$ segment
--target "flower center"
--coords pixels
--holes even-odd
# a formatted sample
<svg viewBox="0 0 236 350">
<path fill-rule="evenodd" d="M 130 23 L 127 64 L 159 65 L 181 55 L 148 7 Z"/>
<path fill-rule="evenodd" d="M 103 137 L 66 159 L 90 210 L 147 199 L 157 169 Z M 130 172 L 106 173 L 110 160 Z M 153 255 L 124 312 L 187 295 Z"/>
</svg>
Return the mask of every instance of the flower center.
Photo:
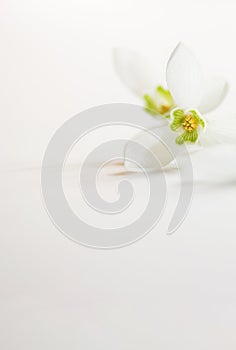
<svg viewBox="0 0 236 350">
<path fill-rule="evenodd" d="M 161 105 L 160 108 L 160 112 L 161 114 L 165 114 L 165 113 L 169 112 L 170 108 L 169 106 L 165 105 Z"/>
<path fill-rule="evenodd" d="M 196 129 L 197 129 L 198 125 L 197 119 L 192 116 L 191 114 L 187 114 L 184 120 L 182 125 L 185 130 L 188 131 L 192 131 Z"/>
</svg>

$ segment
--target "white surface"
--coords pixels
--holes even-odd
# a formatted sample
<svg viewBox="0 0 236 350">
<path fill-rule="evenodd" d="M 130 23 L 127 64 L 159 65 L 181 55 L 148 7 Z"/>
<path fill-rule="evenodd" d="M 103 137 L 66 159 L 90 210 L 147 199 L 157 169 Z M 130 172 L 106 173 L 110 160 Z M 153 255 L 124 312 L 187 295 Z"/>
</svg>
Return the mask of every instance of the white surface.
<svg viewBox="0 0 236 350">
<path fill-rule="evenodd" d="M 198 155 L 193 159 L 196 178 L 195 193 L 190 213 L 183 225 L 175 235 L 168 237 L 165 233 L 177 196 L 178 188 L 174 174 L 167 175 L 170 181 L 168 207 L 158 227 L 145 238 L 134 245 L 119 250 L 107 251 L 90 250 L 74 243 L 60 234 L 50 221 L 43 207 L 40 189 L 40 163 L 47 144 L 54 131 L 68 118 L 86 108 L 99 104 L 114 102 L 140 103 L 117 79 L 111 66 L 111 46 L 128 46 L 147 54 L 160 54 L 163 65 L 174 45 L 181 39 L 192 47 L 206 67 L 226 75 L 232 88 L 224 104 L 217 112 L 220 118 L 234 109 L 236 88 L 236 52 L 234 45 L 236 31 L 234 2 L 205 0 L 193 3 L 187 0 L 173 1 L 86 1 L 1 1 L 1 77 L 0 81 L 1 99 L 1 175 L 0 298 L 0 348 L 6 350 L 76 349 L 101 350 L 115 349 L 134 350 L 153 349 L 170 350 L 236 350 L 236 296 L 235 179 L 235 149 L 218 150 L 202 158 Z M 114 182 L 111 176 L 109 187 Z"/>
</svg>

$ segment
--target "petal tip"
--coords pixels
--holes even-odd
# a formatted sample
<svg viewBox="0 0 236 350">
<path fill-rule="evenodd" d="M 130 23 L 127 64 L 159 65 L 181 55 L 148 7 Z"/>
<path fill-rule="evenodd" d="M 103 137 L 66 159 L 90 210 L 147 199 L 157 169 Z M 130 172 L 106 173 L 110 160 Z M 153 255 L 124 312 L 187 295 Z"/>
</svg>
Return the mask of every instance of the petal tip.
<svg viewBox="0 0 236 350">
<path fill-rule="evenodd" d="M 202 68 L 197 58 L 194 54 L 186 45 L 181 42 L 179 42 L 171 54 L 167 64 L 166 71 L 166 79 L 169 90 L 170 90 L 177 105 L 181 105 L 185 108 L 198 105 L 202 97 L 201 87 L 203 78 Z"/>
</svg>

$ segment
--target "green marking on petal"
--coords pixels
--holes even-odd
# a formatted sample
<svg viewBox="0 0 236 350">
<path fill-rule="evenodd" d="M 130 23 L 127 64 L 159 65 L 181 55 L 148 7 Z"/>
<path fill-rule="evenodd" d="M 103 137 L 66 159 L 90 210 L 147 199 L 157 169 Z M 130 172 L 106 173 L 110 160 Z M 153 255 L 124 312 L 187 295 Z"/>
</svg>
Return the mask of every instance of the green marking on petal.
<svg viewBox="0 0 236 350">
<path fill-rule="evenodd" d="M 157 92 L 160 96 L 161 97 L 165 100 L 166 100 L 167 104 L 171 107 L 170 108 L 174 106 L 174 101 L 172 96 L 169 90 L 165 89 L 161 86 L 158 86 L 156 90 L 157 90 Z"/>
<path fill-rule="evenodd" d="M 154 100 L 150 95 L 146 94 L 145 96 L 144 94 L 144 99 L 146 103 L 145 110 L 150 114 L 153 116 L 160 115 L 160 111 L 157 105 Z"/>
<path fill-rule="evenodd" d="M 177 109 L 175 110 L 174 110 L 172 114 L 174 117 L 175 118 L 182 118 L 182 121 L 185 116 L 185 113 L 183 109 Z"/>
<path fill-rule="evenodd" d="M 181 127 L 185 117 L 185 114 L 183 110 L 181 109 L 177 109 L 172 112 L 173 120 L 171 124 L 170 123 L 170 128 L 174 131 L 176 131 Z"/>
<path fill-rule="evenodd" d="M 171 130 L 176 131 L 181 127 L 182 123 L 178 121 L 173 121 L 170 125 Z"/>
<path fill-rule="evenodd" d="M 194 131 L 189 131 L 191 132 L 186 131 L 176 138 L 176 142 L 177 144 L 181 145 L 185 142 L 189 142 L 194 143 L 198 140 L 198 134 L 197 130 L 192 130 Z"/>
<path fill-rule="evenodd" d="M 180 145 L 182 145 L 184 142 L 184 134 L 182 134 L 176 138 L 176 143 Z"/>
<path fill-rule="evenodd" d="M 185 132 L 185 138 L 184 136 L 186 143 L 187 141 L 193 143 L 195 143 L 196 142 L 198 138 L 198 134 L 197 130 L 194 130 L 190 132 Z"/>
</svg>

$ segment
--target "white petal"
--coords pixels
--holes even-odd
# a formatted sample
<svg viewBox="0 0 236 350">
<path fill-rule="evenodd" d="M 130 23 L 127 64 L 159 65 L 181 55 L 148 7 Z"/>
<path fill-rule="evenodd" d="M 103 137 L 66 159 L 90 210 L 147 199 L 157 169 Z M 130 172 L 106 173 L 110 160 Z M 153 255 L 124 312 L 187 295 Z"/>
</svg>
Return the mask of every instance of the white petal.
<svg viewBox="0 0 236 350">
<path fill-rule="evenodd" d="M 202 98 L 202 93 L 201 91 L 203 79 L 203 74 L 201 66 L 193 53 L 181 43 L 175 48 L 167 64 L 166 77 L 168 87 L 171 92 L 176 104 L 177 105 L 184 108 L 192 107 L 193 108 L 199 105 Z"/>
<path fill-rule="evenodd" d="M 202 99 L 198 107 L 201 113 L 205 113 L 209 112 L 214 109 L 222 102 L 226 95 L 227 94 L 228 86 L 227 82 L 222 78 L 218 77 L 210 77 L 212 78 L 205 79 L 203 86 L 203 92 Z"/>
<path fill-rule="evenodd" d="M 137 172 L 142 171 L 142 168 L 147 171 L 151 171 L 159 168 L 159 169 L 169 164 L 173 161 L 173 156 L 168 149 L 173 149 L 173 147 L 176 149 L 175 139 L 176 135 L 171 131 L 168 125 L 165 126 L 158 127 L 144 131 L 139 132 L 132 140 L 127 143 L 124 154 L 125 166 L 128 171 L 132 171 Z"/>
<path fill-rule="evenodd" d="M 119 77 L 124 84 L 135 93 L 140 97 L 142 97 L 148 92 L 161 83 L 157 79 L 155 72 L 157 73 L 159 69 L 158 67 L 152 68 L 149 62 L 143 57 L 134 51 L 127 49 L 118 47 L 113 49 L 113 61 L 115 69 Z"/>
<path fill-rule="evenodd" d="M 236 116 L 234 117 L 221 119 L 216 119 L 208 121 L 207 126 L 206 132 L 203 134 L 200 140 L 200 144 L 205 147 L 214 146 L 222 144 L 232 144 L 236 145 Z M 223 124 L 222 122 L 223 119 Z"/>
</svg>

